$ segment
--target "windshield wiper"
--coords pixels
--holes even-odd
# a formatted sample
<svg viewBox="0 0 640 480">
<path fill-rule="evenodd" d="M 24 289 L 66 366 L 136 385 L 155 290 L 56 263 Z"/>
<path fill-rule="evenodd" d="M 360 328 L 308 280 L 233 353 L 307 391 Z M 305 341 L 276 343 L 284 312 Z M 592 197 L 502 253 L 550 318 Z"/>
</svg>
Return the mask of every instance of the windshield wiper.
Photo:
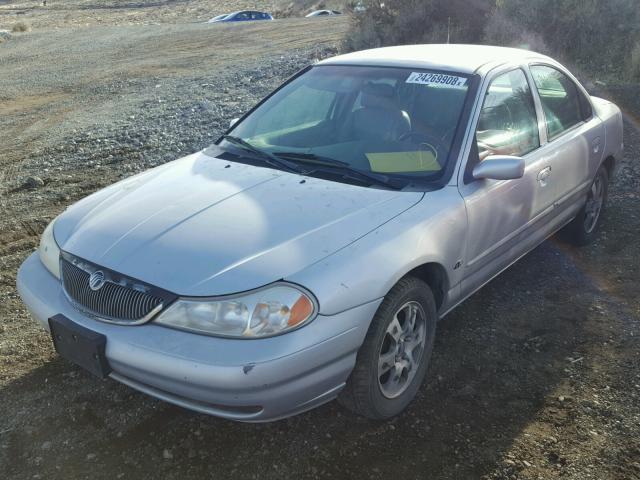
<svg viewBox="0 0 640 480">
<path fill-rule="evenodd" d="M 252 153 L 261 158 L 270 165 L 281 169 L 283 168 L 297 173 L 301 173 L 299 166 L 295 163 L 279 157 L 266 151 L 259 149 L 243 139 L 242 138 L 230 135 L 223 135 L 221 138 L 244 150 Z"/>
<path fill-rule="evenodd" d="M 317 164 L 324 165 L 339 166 L 350 167 L 350 163 L 328 157 L 315 155 L 317 154 L 304 152 L 286 151 L 281 152 L 275 152 L 273 153 L 279 157 L 288 157 L 301 162 Z"/>
<path fill-rule="evenodd" d="M 399 183 L 397 180 L 385 175 L 354 168 L 347 162 L 323 156 L 319 156 L 313 153 L 299 152 L 274 152 L 279 158 L 286 157 L 294 159 L 297 161 L 307 163 L 325 166 L 330 166 L 347 171 L 342 177 L 349 177 L 358 176 L 360 181 L 364 179 L 374 184 L 381 185 L 395 189 L 400 189 L 404 187 L 404 183 Z"/>
</svg>

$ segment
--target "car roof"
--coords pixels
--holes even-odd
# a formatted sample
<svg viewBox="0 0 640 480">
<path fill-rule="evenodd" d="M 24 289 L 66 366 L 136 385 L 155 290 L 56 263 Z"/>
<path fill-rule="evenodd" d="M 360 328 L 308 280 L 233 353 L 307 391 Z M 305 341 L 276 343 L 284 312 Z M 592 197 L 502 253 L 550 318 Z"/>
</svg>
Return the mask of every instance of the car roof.
<svg viewBox="0 0 640 480">
<path fill-rule="evenodd" d="M 426 44 L 424 45 L 413 45 L 386 47 L 360 51 L 334 57 L 324 60 L 319 64 L 384 66 L 426 68 L 464 73 L 482 73 L 496 66 L 506 63 L 523 63 L 529 61 L 536 61 L 555 62 L 547 56 L 523 49 L 478 45 L 452 44 Z"/>
<path fill-rule="evenodd" d="M 268 12 L 266 12 L 255 10 L 243 10 L 241 11 L 236 11 L 230 14 L 229 15 L 229 16 L 238 14 L 243 13 L 259 13 L 263 14 Z"/>
</svg>

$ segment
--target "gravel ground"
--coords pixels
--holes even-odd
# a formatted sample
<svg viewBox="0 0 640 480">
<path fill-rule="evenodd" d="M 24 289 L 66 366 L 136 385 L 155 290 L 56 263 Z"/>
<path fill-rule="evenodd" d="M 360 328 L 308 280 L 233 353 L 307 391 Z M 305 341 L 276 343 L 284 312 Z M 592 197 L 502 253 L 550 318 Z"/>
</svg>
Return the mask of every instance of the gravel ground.
<svg viewBox="0 0 640 480">
<path fill-rule="evenodd" d="M 255 25 L 216 31 L 197 25 L 127 26 L 37 31 L 15 36 L 0 46 L 0 273 L 0 478 L 272 478 L 368 478 L 387 477 L 461 479 L 639 479 L 640 473 L 640 305 L 637 273 L 640 269 L 640 143 L 638 85 L 608 91 L 626 108 L 626 155 L 619 177 L 613 182 L 601 236 L 593 246 L 577 250 L 550 239 L 471 298 L 440 323 L 433 361 L 418 398 L 403 415 L 387 422 L 374 422 L 353 416 L 335 403 L 284 421 L 262 425 L 243 425 L 197 414 L 155 400 L 109 380 L 100 381 L 60 359 L 52 349 L 50 338 L 31 321 L 15 290 L 15 273 L 22 260 L 35 248 L 43 226 L 70 203 L 114 181 L 206 146 L 239 114 L 301 66 L 332 53 L 346 25 L 345 21 L 322 23 L 286 20 L 273 29 Z"/>
</svg>

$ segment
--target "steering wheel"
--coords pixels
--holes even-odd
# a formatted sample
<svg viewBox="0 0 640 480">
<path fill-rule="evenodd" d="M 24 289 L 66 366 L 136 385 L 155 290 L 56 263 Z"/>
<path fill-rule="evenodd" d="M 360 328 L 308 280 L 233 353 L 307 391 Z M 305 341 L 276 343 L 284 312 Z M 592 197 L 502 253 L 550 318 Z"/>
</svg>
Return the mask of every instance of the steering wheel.
<svg viewBox="0 0 640 480">
<path fill-rule="evenodd" d="M 416 143 L 429 145 L 435 150 L 436 160 L 437 160 L 443 156 L 448 152 L 449 146 L 441 139 L 436 136 L 431 136 L 424 133 L 411 131 L 407 132 L 399 136 L 398 141 L 403 141 L 411 139 L 415 139 L 418 141 Z"/>
</svg>

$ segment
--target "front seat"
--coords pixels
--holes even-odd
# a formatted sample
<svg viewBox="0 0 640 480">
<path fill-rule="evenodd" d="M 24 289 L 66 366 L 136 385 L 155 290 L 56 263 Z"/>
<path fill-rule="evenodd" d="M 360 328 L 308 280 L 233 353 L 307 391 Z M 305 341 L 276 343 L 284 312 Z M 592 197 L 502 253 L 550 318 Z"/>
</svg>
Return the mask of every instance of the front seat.
<svg viewBox="0 0 640 480">
<path fill-rule="evenodd" d="M 361 107 L 354 111 L 352 115 L 352 129 L 356 138 L 362 140 L 398 140 L 402 135 L 411 131 L 411 123 L 409 115 L 397 106 L 394 88 L 390 85 L 381 83 L 367 83 L 361 92 Z"/>
</svg>

